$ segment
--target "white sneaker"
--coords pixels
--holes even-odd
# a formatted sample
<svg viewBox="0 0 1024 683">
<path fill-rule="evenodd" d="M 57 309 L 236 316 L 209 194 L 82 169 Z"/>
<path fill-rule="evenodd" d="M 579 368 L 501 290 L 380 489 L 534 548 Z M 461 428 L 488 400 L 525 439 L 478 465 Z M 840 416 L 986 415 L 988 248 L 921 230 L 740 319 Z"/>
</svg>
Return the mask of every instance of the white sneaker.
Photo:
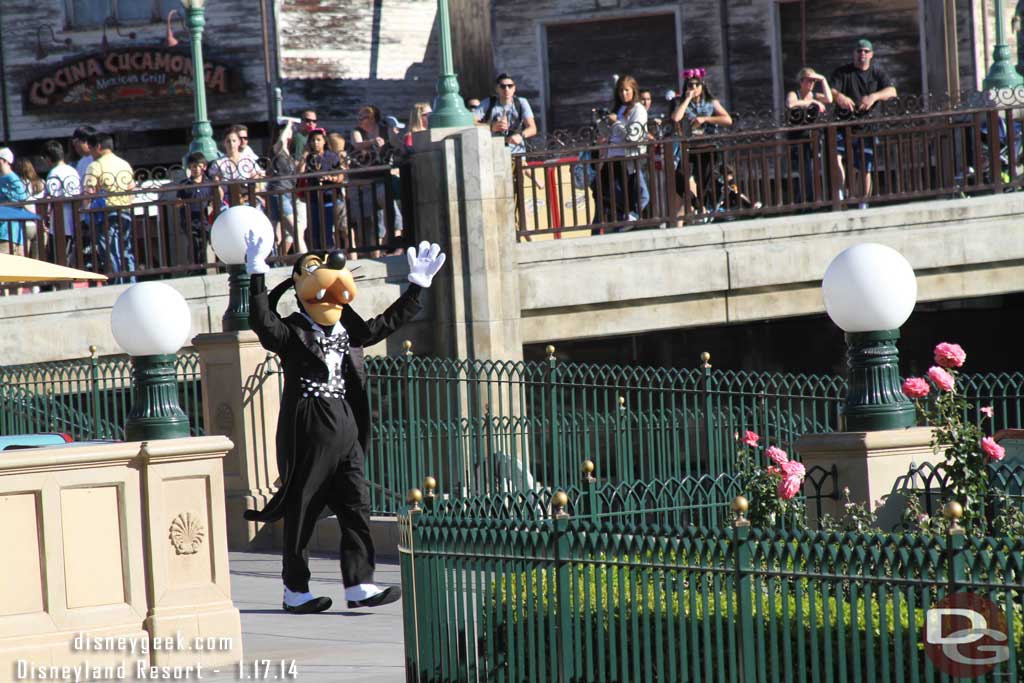
<svg viewBox="0 0 1024 683">
<path fill-rule="evenodd" d="M 860 202 L 858 205 L 858 209 L 862 209 L 861 210 L 869 208 L 868 203 L 864 202 Z"/>
<path fill-rule="evenodd" d="M 628 216 L 627 217 L 629 221 L 634 222 L 638 221 L 639 219 L 639 215 L 635 212 L 629 212 Z"/>
</svg>

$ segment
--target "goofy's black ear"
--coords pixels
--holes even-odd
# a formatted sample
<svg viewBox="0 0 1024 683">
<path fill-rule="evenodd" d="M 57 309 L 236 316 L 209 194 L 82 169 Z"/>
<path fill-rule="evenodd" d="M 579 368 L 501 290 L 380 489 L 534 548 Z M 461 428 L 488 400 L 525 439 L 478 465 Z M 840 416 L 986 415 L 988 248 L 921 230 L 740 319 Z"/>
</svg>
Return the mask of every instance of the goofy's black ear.
<svg viewBox="0 0 1024 683">
<path fill-rule="evenodd" d="M 276 311 L 277 305 L 280 299 L 287 290 L 293 288 L 294 284 L 293 278 L 289 277 L 274 287 L 268 294 L 268 300 L 269 306 L 272 311 Z"/>
</svg>

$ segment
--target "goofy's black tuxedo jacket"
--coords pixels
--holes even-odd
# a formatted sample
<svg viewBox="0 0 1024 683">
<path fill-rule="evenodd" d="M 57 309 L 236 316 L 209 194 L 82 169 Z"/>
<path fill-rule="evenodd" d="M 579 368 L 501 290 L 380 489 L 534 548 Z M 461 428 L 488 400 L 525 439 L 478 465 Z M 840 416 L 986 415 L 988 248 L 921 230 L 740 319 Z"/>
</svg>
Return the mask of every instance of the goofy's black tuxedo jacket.
<svg viewBox="0 0 1024 683">
<path fill-rule="evenodd" d="M 334 434 L 330 431 L 352 430 L 347 415 L 337 419 L 328 411 L 299 410 L 300 403 L 314 399 L 304 397 L 302 382 L 310 378 L 326 383 L 329 373 L 322 345 L 318 338 L 324 335 L 308 317 L 297 311 L 283 319 L 275 311 L 278 300 L 292 285 L 287 279 L 268 294 L 263 274 L 251 275 L 249 323 L 266 349 L 279 355 L 283 370 L 284 389 L 278 422 L 276 441 L 278 464 L 282 485 L 264 509 L 246 511 L 245 517 L 251 521 L 270 522 L 280 519 L 303 490 L 311 490 L 307 479 L 316 469 L 310 460 L 318 456 L 320 450 L 329 446 L 326 442 L 337 440 L 333 450 L 348 448 L 349 442 L 358 442 L 363 452 L 368 449 L 370 432 L 370 413 L 362 348 L 375 344 L 389 336 L 419 312 L 421 287 L 413 283 L 384 313 L 364 321 L 349 305 L 343 308 L 340 323 L 349 338 L 343 366 L 344 398 L 354 420 L 355 434 Z"/>
</svg>

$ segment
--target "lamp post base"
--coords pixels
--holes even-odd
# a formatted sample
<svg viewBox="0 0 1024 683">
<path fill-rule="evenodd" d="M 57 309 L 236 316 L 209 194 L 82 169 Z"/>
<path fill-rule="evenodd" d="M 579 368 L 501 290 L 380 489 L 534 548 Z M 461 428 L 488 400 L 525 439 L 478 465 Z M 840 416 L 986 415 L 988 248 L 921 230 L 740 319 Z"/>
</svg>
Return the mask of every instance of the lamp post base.
<svg viewBox="0 0 1024 683">
<path fill-rule="evenodd" d="M 226 332 L 233 331 L 249 330 L 249 291 L 250 277 L 244 265 L 228 265 L 229 280 L 229 305 L 222 317 L 222 330 Z"/>
<path fill-rule="evenodd" d="M 127 441 L 140 441 L 189 437 L 189 419 L 179 406 L 175 354 L 156 355 L 132 357 L 135 398 L 125 424 L 125 436 Z"/>
<path fill-rule="evenodd" d="M 216 159 L 220 158 L 221 154 L 213 138 L 213 134 L 212 127 L 208 121 L 201 121 L 194 124 L 192 133 L 193 138 L 189 146 L 188 153 L 201 152 L 207 160 L 208 163 Z"/>
<path fill-rule="evenodd" d="M 899 337 L 899 329 L 873 332 L 847 333 L 849 378 L 846 400 L 840 409 L 840 431 L 855 432 L 901 429 L 915 426 L 917 418 L 915 406 L 902 392 L 899 373 L 897 341 Z"/>
</svg>

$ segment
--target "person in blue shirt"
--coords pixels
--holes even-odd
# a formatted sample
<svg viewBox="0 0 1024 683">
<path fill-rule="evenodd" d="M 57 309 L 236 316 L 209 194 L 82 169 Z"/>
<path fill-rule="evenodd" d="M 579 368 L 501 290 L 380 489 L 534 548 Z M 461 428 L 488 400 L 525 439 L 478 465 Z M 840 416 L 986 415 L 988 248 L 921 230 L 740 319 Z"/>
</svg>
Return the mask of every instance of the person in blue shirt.
<svg viewBox="0 0 1024 683">
<path fill-rule="evenodd" d="M 0 202 L 18 202 L 27 200 L 28 196 L 26 185 L 13 170 L 14 156 L 13 152 L 7 147 L 1 147 L 0 152 Z M 21 222 L 15 221 L 0 221 L 0 253 L 23 255 L 24 232 Z"/>
<path fill-rule="evenodd" d="M 484 99 L 473 112 L 477 122 L 483 125 L 488 125 L 494 136 L 503 136 L 512 154 L 525 153 L 525 139 L 537 135 L 537 128 L 533 112 L 526 98 L 516 96 L 516 83 L 507 73 L 500 73 L 496 79 L 496 94 Z"/>
</svg>

